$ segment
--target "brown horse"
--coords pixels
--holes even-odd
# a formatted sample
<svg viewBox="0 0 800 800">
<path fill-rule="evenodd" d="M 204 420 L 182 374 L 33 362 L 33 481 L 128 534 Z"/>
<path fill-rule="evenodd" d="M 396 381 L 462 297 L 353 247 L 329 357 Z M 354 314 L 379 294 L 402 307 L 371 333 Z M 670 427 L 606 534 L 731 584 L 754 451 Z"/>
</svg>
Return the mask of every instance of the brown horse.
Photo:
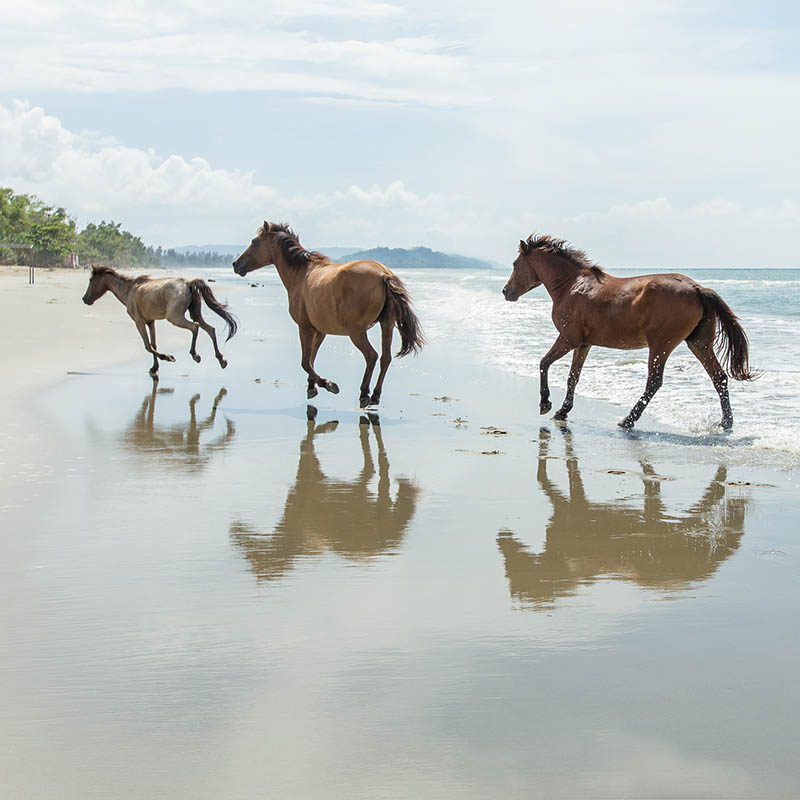
<svg viewBox="0 0 800 800">
<path fill-rule="evenodd" d="M 202 300 L 217 314 L 225 320 L 228 330 L 227 341 L 236 333 L 238 325 L 236 318 L 226 310 L 227 306 L 216 299 L 207 283 L 201 279 L 188 281 L 182 278 L 165 278 L 155 279 L 145 275 L 134 277 L 126 276 L 106 266 L 93 266 L 87 290 L 82 299 L 87 305 L 91 305 L 109 290 L 126 306 L 128 314 L 133 320 L 148 352 L 153 354 L 153 364 L 149 371 L 152 377 L 157 378 L 159 366 L 158 359 L 174 363 L 174 356 L 157 352 L 154 320 L 166 319 L 174 325 L 192 331 L 192 338 L 189 352 L 196 363 L 202 359 L 195 349 L 199 328 L 205 329 L 213 343 L 216 357 L 223 370 L 228 364 L 219 350 L 214 328 L 204 320 L 201 312 Z M 192 321 L 187 320 L 185 316 L 188 310 Z"/>
<path fill-rule="evenodd" d="M 648 377 L 644 393 L 619 425 L 627 429 L 632 427 L 662 383 L 665 362 L 673 350 L 683 341 L 702 364 L 720 397 L 723 429 L 729 430 L 733 423 L 726 378 L 744 381 L 756 378 L 748 364 L 748 339 L 736 316 L 717 293 L 680 274 L 661 274 L 622 278 L 612 276 L 590 261 L 584 252 L 566 246 L 565 241 L 545 235 L 521 241 L 511 276 L 503 289 L 505 300 L 514 301 L 531 289 L 543 284 L 553 300 L 552 319 L 559 333 L 558 338 L 540 363 L 540 413 L 545 414 L 552 408 L 549 398 L 548 371 L 551 364 L 574 350 L 565 399 L 554 419 L 565 420 L 573 405 L 573 396 L 585 360 L 592 345 L 618 349 L 649 348 Z M 715 344 L 719 345 L 723 368 L 714 352 Z"/>
<path fill-rule="evenodd" d="M 424 342 L 419 322 L 411 307 L 409 295 L 399 278 L 379 262 L 366 260 L 334 264 L 322 253 L 309 251 L 302 247 L 296 235 L 287 225 L 265 222 L 250 245 L 233 263 L 234 272 L 241 276 L 265 266 L 274 265 L 288 293 L 290 315 L 299 327 L 302 356 L 301 364 L 308 377 L 307 398 L 318 395 L 317 385 L 335 394 L 339 392 L 337 384 L 316 374 L 314 365 L 317 352 L 326 335 L 347 335 L 365 358 L 366 366 L 360 389 L 360 407 L 379 404 L 386 372 L 391 361 L 391 345 L 394 326 L 398 329 L 402 342 L 398 357 L 418 352 Z M 367 336 L 367 330 L 377 322 L 381 324 L 382 346 L 379 375 L 371 396 L 368 388 L 378 357 Z"/>
<path fill-rule="evenodd" d="M 295 481 L 286 498 L 284 513 L 272 532 L 264 532 L 245 522 L 231 523 L 230 538 L 241 549 L 258 579 L 273 580 L 286 575 L 297 561 L 312 555 L 333 552 L 355 563 L 398 552 L 415 510 L 420 489 L 409 479 L 396 477 L 397 490 L 395 500 L 390 495 L 389 460 L 384 446 L 378 415 L 370 412 L 359 420 L 359 436 L 364 468 L 351 480 L 331 479 L 323 470 L 315 450 L 315 436 L 336 431 L 338 420 L 316 425 L 317 408 L 308 406 L 306 434 L 300 444 L 300 454 Z M 370 428 L 377 445 L 377 486 L 373 486 L 376 469 L 369 438 Z"/>
<path fill-rule="evenodd" d="M 549 431 L 540 431 L 537 482 L 553 506 L 552 514 L 545 527 L 546 535 L 544 547 L 539 553 L 529 550 L 508 530 L 499 531 L 497 542 L 503 557 L 511 595 L 522 601 L 550 607 L 557 598 L 576 594 L 581 588 L 600 580 L 612 579 L 633 582 L 645 588 L 672 592 L 685 589 L 711 577 L 723 562 L 737 551 L 744 531 L 748 499 L 726 489 L 727 469 L 720 464 L 698 501 L 683 511 L 666 509 L 661 496 L 661 479 L 650 464 L 641 459 L 642 499 L 635 505 L 623 500 L 595 501 L 587 497 L 570 433 L 564 435 L 568 490 L 562 490 L 548 476 L 550 437 Z"/>
</svg>

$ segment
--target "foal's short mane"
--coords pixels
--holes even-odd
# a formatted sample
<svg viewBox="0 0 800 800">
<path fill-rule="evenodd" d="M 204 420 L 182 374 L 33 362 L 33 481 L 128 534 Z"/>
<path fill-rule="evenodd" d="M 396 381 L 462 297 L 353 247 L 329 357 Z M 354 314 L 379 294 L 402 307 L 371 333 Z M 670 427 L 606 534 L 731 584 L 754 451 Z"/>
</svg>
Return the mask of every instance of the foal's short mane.
<svg viewBox="0 0 800 800">
<path fill-rule="evenodd" d="M 522 255 L 526 254 L 533 250 L 537 250 L 561 257 L 580 268 L 591 270 L 598 277 L 607 275 L 598 265 L 591 261 L 584 251 L 569 246 L 565 240 L 545 234 L 538 236 L 529 236 L 527 240 L 521 240 L 519 250 Z"/>
<path fill-rule="evenodd" d="M 109 274 L 125 281 L 137 284 L 151 280 L 151 275 L 139 275 L 134 277 L 123 274 L 112 268 L 105 265 L 92 265 L 92 271 L 94 275 Z"/>
<path fill-rule="evenodd" d="M 265 223 L 258 231 L 258 236 L 271 235 L 273 239 L 280 247 L 287 262 L 291 266 L 305 268 L 315 261 L 328 261 L 327 257 L 323 253 L 316 251 L 308 251 L 300 244 L 297 234 L 285 223 Z"/>
</svg>

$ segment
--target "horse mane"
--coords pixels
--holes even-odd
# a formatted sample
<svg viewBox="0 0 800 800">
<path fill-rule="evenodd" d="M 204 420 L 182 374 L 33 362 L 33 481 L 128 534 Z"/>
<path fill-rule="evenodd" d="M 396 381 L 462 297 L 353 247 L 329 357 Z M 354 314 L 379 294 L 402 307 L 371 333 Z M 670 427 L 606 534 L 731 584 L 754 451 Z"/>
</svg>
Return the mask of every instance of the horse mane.
<svg viewBox="0 0 800 800">
<path fill-rule="evenodd" d="M 285 223 L 266 223 L 258 231 L 259 236 L 271 235 L 280 248 L 288 264 L 294 267 L 305 268 L 315 261 L 326 261 L 329 259 L 323 253 L 316 251 L 309 251 L 302 246 L 296 233 Z"/>
<path fill-rule="evenodd" d="M 139 275 L 134 277 L 126 275 L 106 265 L 92 265 L 92 272 L 99 275 L 108 274 L 134 284 L 139 284 L 151 280 L 151 275 Z"/>
<path fill-rule="evenodd" d="M 545 234 L 537 236 L 530 235 L 527 240 L 521 240 L 519 250 L 520 254 L 525 255 L 535 250 L 558 256 L 580 268 L 589 270 L 598 277 L 604 277 L 607 273 L 590 259 L 584 251 L 572 247 L 567 244 L 566 240 L 558 238 Z"/>
</svg>

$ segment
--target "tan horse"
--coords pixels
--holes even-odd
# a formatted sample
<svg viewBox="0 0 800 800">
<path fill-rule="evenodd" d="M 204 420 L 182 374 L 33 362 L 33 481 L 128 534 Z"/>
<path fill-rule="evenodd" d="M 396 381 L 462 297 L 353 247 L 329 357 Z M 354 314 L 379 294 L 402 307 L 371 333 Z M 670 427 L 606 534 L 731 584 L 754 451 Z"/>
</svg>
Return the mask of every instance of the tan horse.
<svg viewBox="0 0 800 800">
<path fill-rule="evenodd" d="M 318 375 L 314 365 L 317 352 L 326 335 L 347 335 L 365 358 L 366 366 L 360 389 L 360 407 L 380 403 L 384 379 L 391 360 L 391 345 L 394 327 L 398 329 L 402 342 L 398 357 L 419 351 L 424 342 L 419 322 L 412 310 L 409 295 L 399 278 L 379 262 L 366 260 L 335 264 L 322 254 L 305 250 L 288 225 L 265 222 L 250 245 L 233 263 L 234 271 L 241 276 L 265 266 L 274 265 L 288 293 L 290 315 L 298 326 L 302 351 L 301 364 L 308 377 L 307 398 L 318 395 L 317 385 L 335 394 L 339 392 L 337 384 Z M 382 344 L 379 375 L 371 396 L 368 388 L 378 357 L 367 336 L 367 330 L 377 322 L 381 324 Z"/>
<path fill-rule="evenodd" d="M 201 299 L 217 314 L 225 320 L 228 330 L 227 341 L 236 333 L 238 325 L 236 318 L 226 310 L 227 306 L 217 301 L 207 283 L 200 279 L 188 281 L 182 278 L 168 278 L 154 279 L 149 276 L 128 277 L 106 266 L 94 266 L 87 290 L 82 299 L 87 305 L 91 305 L 109 290 L 126 306 L 128 314 L 133 320 L 148 352 L 153 354 L 153 364 L 148 373 L 155 379 L 158 375 L 158 359 L 174 363 L 174 356 L 157 352 L 155 329 L 155 320 L 166 319 L 175 326 L 192 331 L 190 354 L 197 363 L 202 358 L 195 350 L 199 329 L 205 330 L 212 340 L 217 360 L 223 369 L 228 365 L 219 349 L 214 328 L 203 319 Z M 188 310 L 192 321 L 185 318 Z"/>
<path fill-rule="evenodd" d="M 549 398 L 548 371 L 551 364 L 574 350 L 565 399 L 555 418 L 564 421 L 573 405 L 573 397 L 583 364 L 592 345 L 620 349 L 649 348 L 648 377 L 644 393 L 619 426 L 631 429 L 662 384 L 665 363 L 672 351 L 683 341 L 702 364 L 719 395 L 722 409 L 721 427 L 729 431 L 734 421 L 728 395 L 727 377 L 742 381 L 755 379 L 748 365 L 748 339 L 736 316 L 717 293 L 680 274 L 659 274 L 625 278 L 611 276 L 590 261 L 583 252 L 566 246 L 564 241 L 547 235 L 521 241 L 511 276 L 502 291 L 506 300 L 513 301 L 543 283 L 553 302 L 552 319 L 559 332 L 558 339 L 540 362 L 540 413 L 545 414 L 552 408 Z M 714 352 L 715 343 L 720 346 L 724 370 Z"/>
</svg>

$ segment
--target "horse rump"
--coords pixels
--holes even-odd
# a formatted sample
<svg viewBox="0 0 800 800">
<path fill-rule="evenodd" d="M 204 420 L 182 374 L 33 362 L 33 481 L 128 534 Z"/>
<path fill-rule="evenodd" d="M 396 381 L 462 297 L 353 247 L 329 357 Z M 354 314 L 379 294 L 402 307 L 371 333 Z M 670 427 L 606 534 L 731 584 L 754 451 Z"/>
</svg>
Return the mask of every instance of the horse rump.
<svg viewBox="0 0 800 800">
<path fill-rule="evenodd" d="M 411 353 L 418 354 L 425 342 L 420 323 L 412 308 L 410 297 L 402 281 L 396 275 L 384 275 L 384 284 L 386 288 L 386 301 L 379 319 L 383 319 L 387 313 L 393 314 L 396 326 L 401 337 L 401 347 L 397 354 L 399 358 Z"/>
<path fill-rule="evenodd" d="M 228 306 L 217 300 L 208 284 L 203 279 L 195 279 L 189 283 L 194 303 L 200 304 L 200 299 L 204 300 L 207 306 L 224 320 L 227 326 L 227 334 L 226 341 L 231 339 L 238 329 L 238 321 L 234 315 L 227 311 Z"/>
</svg>

